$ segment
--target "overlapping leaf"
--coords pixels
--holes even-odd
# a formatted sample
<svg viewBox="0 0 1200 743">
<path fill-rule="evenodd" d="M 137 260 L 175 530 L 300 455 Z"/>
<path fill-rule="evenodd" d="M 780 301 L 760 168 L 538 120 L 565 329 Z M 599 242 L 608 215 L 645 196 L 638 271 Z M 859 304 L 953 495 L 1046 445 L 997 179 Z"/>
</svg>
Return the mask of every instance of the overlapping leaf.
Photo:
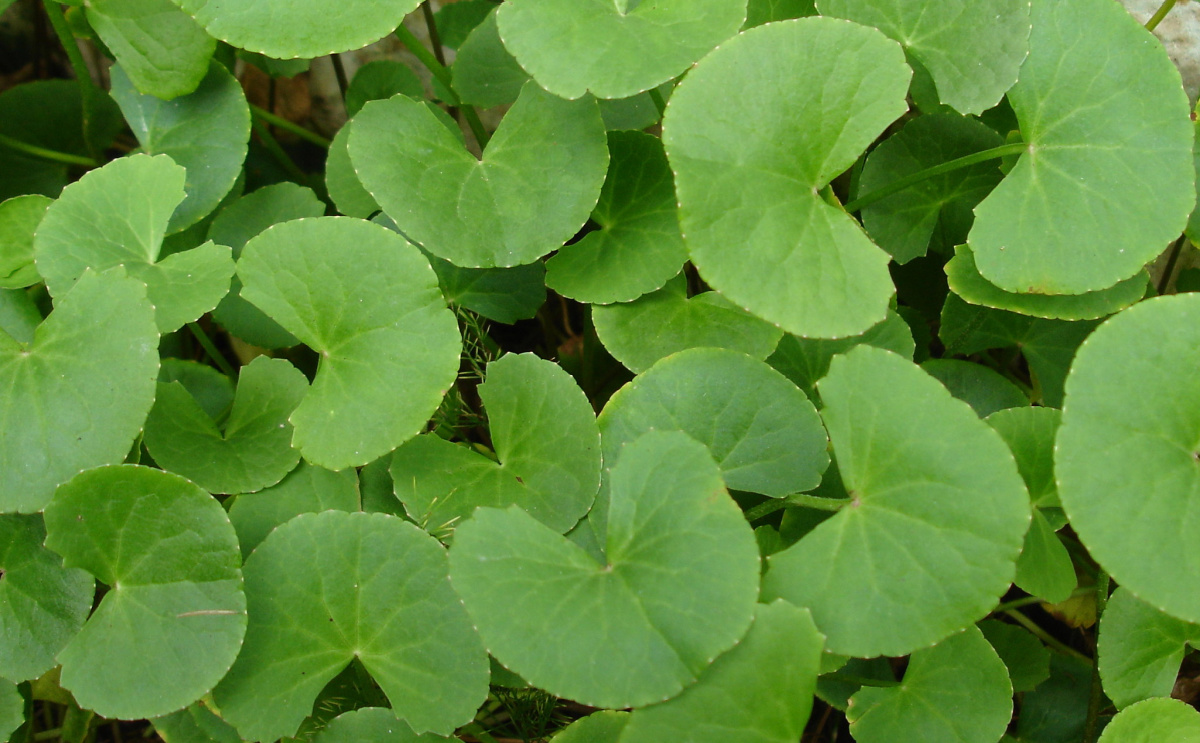
<svg viewBox="0 0 1200 743">
<path fill-rule="evenodd" d="M 497 26 L 495 5 L 491 13 L 469 33 L 456 55 L 452 67 L 454 89 L 464 103 L 484 107 L 512 104 L 517 99 L 523 86 L 529 79 L 529 75 L 517 62 L 503 45 Z"/>
<path fill-rule="evenodd" d="M 34 234 L 52 200 L 38 194 L 29 194 L 16 197 L 0 202 L 0 289 L 20 289 L 41 281 L 34 264 Z"/>
<path fill-rule="evenodd" d="M 664 142 L 676 179 L 682 227 L 691 257 L 705 281 L 733 302 L 796 335 L 831 338 L 860 334 L 884 319 L 893 286 L 887 271 L 888 255 L 870 242 L 851 217 L 818 193 L 837 175 L 847 169 L 884 128 L 906 110 L 905 96 L 911 75 L 899 46 L 875 30 L 831 18 L 808 18 L 758 27 L 735 37 L 696 66 L 674 93 L 664 121 Z"/>
<path fill-rule="evenodd" d="M 139 92 L 167 100 L 193 92 L 207 74 L 216 43 L 195 21 L 169 0 L 95 0 L 87 6 L 87 21 L 121 65 Z"/>
<path fill-rule="evenodd" d="M 1000 410 L 1029 405 L 1030 401 L 1022 390 L 995 370 L 977 363 L 956 359 L 930 359 L 921 364 L 921 369 L 940 381 L 955 397 L 968 403 L 982 419 Z"/>
<path fill-rule="evenodd" d="M 780 341 L 774 353 L 766 359 L 767 363 L 787 377 L 812 399 L 817 401 L 816 383 L 826 375 L 833 357 L 861 344 L 869 345 L 889 350 L 911 360 L 915 350 L 915 343 L 909 326 L 899 314 L 890 310 L 886 319 L 859 336 L 835 340 L 806 339 L 787 333 Z"/>
<path fill-rule="evenodd" d="M 977 624 L 987 640 L 1006 665 L 1014 693 L 1026 692 L 1035 689 L 1050 676 L 1049 668 L 1051 652 L 1039 639 L 1026 629 L 994 619 L 989 619 Z"/>
<path fill-rule="evenodd" d="M 374 743 L 434 743 L 451 739 L 428 733 L 416 735 L 405 722 L 397 717 L 392 710 L 386 708 L 368 707 L 344 713 L 333 719 L 314 739 L 315 743 L 357 743 L 361 741 L 370 741 Z"/>
<path fill-rule="evenodd" d="M 1173 743 L 1200 743 L 1200 714 L 1191 706 L 1179 700 L 1157 698 L 1140 702 L 1122 711 L 1106 726 L 1097 743 L 1156 743 L 1169 740 Z"/>
<path fill-rule="evenodd" d="M 301 461 L 298 466 L 277 484 L 258 492 L 239 495 L 228 509 L 230 520 L 236 530 L 243 557 L 247 556 L 276 527 L 303 513 L 316 513 L 328 510 L 335 510 L 351 512 L 360 510 L 360 498 L 357 478 L 352 467 L 337 473 Z"/>
<path fill-rule="evenodd" d="M 1119 710 L 1147 698 L 1171 696 L 1187 647 L 1200 645 L 1200 625 L 1183 621 L 1159 612 L 1122 587 L 1111 596 L 1101 619 L 1098 647 L 1099 668 L 1105 692 Z"/>
</svg>

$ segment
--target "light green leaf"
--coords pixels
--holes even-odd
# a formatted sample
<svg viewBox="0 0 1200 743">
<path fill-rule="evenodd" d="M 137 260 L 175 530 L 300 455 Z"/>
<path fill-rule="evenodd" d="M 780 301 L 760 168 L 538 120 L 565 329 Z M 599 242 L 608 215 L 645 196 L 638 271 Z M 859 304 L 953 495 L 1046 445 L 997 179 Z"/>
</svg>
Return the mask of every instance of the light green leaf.
<svg viewBox="0 0 1200 743">
<path fill-rule="evenodd" d="M 396 234 L 378 225 L 350 218 L 326 217 L 291 221 L 275 225 L 247 243 L 237 268 L 244 285 L 241 295 L 322 356 L 312 388 L 289 419 L 295 429 L 293 444 L 309 462 L 334 470 L 363 465 L 387 453 L 420 431 L 457 375 L 461 345 L 456 322 L 438 290 L 434 274 L 420 251 Z"/>
<path fill-rule="evenodd" d="M 1195 708 L 1179 700 L 1157 698 L 1142 701 L 1122 711 L 1106 726 L 1097 743 L 1159 743 L 1164 740 L 1173 743 L 1200 743 L 1200 715 Z"/>
<path fill-rule="evenodd" d="M 653 432 L 626 446 L 612 473 L 612 502 L 606 537 L 608 563 L 604 565 L 515 506 L 506 510 L 482 509 L 457 529 L 450 557 L 453 581 L 492 656 L 533 684 L 554 694 L 595 706 L 620 707 L 639 706 L 668 699 L 693 682 L 715 657 L 741 639 L 752 620 L 760 561 L 752 530 L 722 485 L 719 472 L 705 448 L 679 432 Z"/>
<path fill-rule="evenodd" d="M 599 417 L 606 470 L 619 458 L 622 448 L 649 430 L 679 430 L 707 446 L 729 488 L 779 497 L 816 488 L 828 463 L 828 439 L 812 404 L 797 388 L 765 364 L 737 351 L 698 347 L 664 358 L 613 395 Z"/>
<path fill-rule="evenodd" d="M 443 45 L 451 49 L 459 50 L 469 34 L 480 23 L 494 10 L 495 4 L 489 0 L 460 0 L 442 6 L 434 15 L 439 35 Z"/>
<path fill-rule="evenodd" d="M 565 533 L 590 509 L 600 484 L 601 454 L 599 430 L 591 404 L 570 375 L 559 366 L 530 354 L 509 354 L 488 364 L 486 380 L 477 389 L 487 413 L 491 438 L 499 463 L 468 449 L 447 442 L 431 434 L 413 440 L 395 452 L 390 469 L 398 497 L 416 523 L 436 534 L 470 517 L 477 506 L 500 508 L 515 504 L 558 533 Z"/>
<path fill-rule="evenodd" d="M 207 74 L 216 43 L 196 22 L 169 0 L 91 0 L 86 9 L 87 21 L 115 57 L 140 93 L 167 100 L 194 92 Z"/>
<path fill-rule="evenodd" d="M 4 334 L 0 334 L 0 406 L 0 509 L 4 512 L 31 512 L 43 509 L 57 486 L 85 468 L 123 461 L 154 400 L 159 338 L 144 287 L 117 271 L 98 275 L 88 271 L 59 300 L 56 308 L 37 330 L 32 344 L 24 348 Z"/>
<path fill-rule="evenodd" d="M 25 701 L 17 689 L 17 685 L 4 679 L 0 678 L 0 737 L 6 739 L 25 722 Z"/>
<path fill-rule="evenodd" d="M 83 628 L 58 655 L 62 668 L 61 683 L 83 707 L 109 718 L 132 719 L 160 716 L 184 708 L 211 690 L 228 670 L 239 650 L 246 627 L 246 605 L 235 533 L 219 503 L 200 488 L 177 475 L 140 466 L 122 465 L 86 470 L 59 488 L 46 510 L 47 547 L 64 556 L 64 566 L 85 569 L 111 588 Z"/>
<path fill-rule="evenodd" d="M 825 406 L 822 413 L 851 503 L 820 524 L 789 549 L 771 556 L 763 586 L 764 598 L 780 597 L 811 609 L 818 628 L 827 635 L 829 651 L 852 656 L 903 655 L 935 643 L 984 616 L 1008 588 L 1030 516 L 1029 500 L 1013 460 L 1001 438 L 964 403 L 953 399 L 942 385 L 896 354 L 861 345 L 834 360 L 819 388 Z"/>
<path fill-rule="evenodd" d="M 1010 293 L 1079 294 L 1107 288 L 1136 274 L 1180 234 L 1196 201 L 1192 160 L 1192 130 L 1187 101 L 1178 74 L 1159 41 L 1118 4 L 1105 0 L 1033 0 L 1030 52 L 1008 97 L 1029 148 L 1003 182 L 978 207 L 969 240 L 981 275 Z"/>
<path fill-rule="evenodd" d="M 608 351 L 632 371 L 639 374 L 659 360 L 679 351 L 699 347 L 717 347 L 740 351 L 759 360 L 764 359 L 773 352 L 783 334 L 781 330 L 734 305 L 716 292 L 705 292 L 690 298 L 686 296 L 687 280 L 680 276 L 669 281 L 665 287 L 627 303 L 592 307 L 592 316 L 598 337 Z"/>
<path fill-rule="evenodd" d="M 27 291 L 16 289 L 0 289 L 0 330 L 9 335 L 13 341 L 26 345 L 32 343 L 38 326 L 43 320 L 41 313 Z M 0 345 L 7 345 L 4 338 L 0 334 Z"/>
<path fill-rule="evenodd" d="M 1114 313 L 1140 300 L 1145 296 L 1149 277 L 1145 269 L 1107 288 L 1078 294 L 1064 294 L 1018 293 L 1006 291 L 987 280 L 979 273 L 972 250 L 968 245 L 956 245 L 954 257 L 947 263 L 945 268 L 950 289 L 965 300 L 973 304 L 1044 318 L 1066 320 L 1082 320 L 1102 318 Z"/>
<path fill-rule="evenodd" d="M 1061 419 L 1061 413 L 1057 409 L 1044 407 L 1022 407 L 998 411 L 987 417 L 986 422 L 999 433 L 1011 450 L 1034 505 L 1040 508 L 1059 507 L 1056 484 L 1054 480 L 1054 442 Z"/>
<path fill-rule="evenodd" d="M 861 743 L 890 743 L 901 740 L 918 740 L 924 743 L 994 743 L 1006 730 L 1013 712 L 1012 689 L 1007 668 L 976 626 L 951 636 L 933 647 L 913 653 L 900 686 L 883 688 L 864 687 L 851 698 L 847 714 L 855 740 Z"/>
<path fill-rule="evenodd" d="M 621 734 L 628 722 L 631 713 L 621 711 L 601 710 L 579 719 L 559 733 L 552 739 L 552 743 L 619 743 Z"/>
<path fill-rule="evenodd" d="M 325 174 L 325 184 L 331 199 L 341 213 L 347 216 L 365 219 L 380 211 L 380 207 L 362 184 L 352 165 L 347 146 L 353 121 L 349 121 L 341 128 L 334 137 L 328 151 Z"/>
<path fill-rule="evenodd" d="M 978 114 L 993 107 L 1017 80 L 1019 70 L 1029 51 L 1030 7 L 1027 0 L 824 0 L 818 0 L 820 13 L 844 18 L 877 28 L 902 44 L 906 52 L 931 75 L 941 102 L 964 114 Z"/>
<path fill-rule="evenodd" d="M 948 248 L 965 241 L 973 220 L 972 210 L 1003 178 L 995 159 L 930 178 L 862 209 L 863 224 L 869 235 L 900 264 L 926 254 L 932 242 L 935 249 Z M 873 150 L 867 158 L 859 180 L 858 194 L 866 194 L 921 171 L 1005 143 L 1000 135 L 977 119 L 949 114 L 935 114 L 915 118 Z"/>
<path fill-rule="evenodd" d="M 345 94 L 345 104 L 347 116 L 353 118 L 368 101 L 386 99 L 398 94 L 403 94 L 418 101 L 425 97 L 424 88 L 420 80 L 408 65 L 395 60 L 381 59 L 369 62 L 360 67 L 355 73 Z"/>
<path fill-rule="evenodd" d="M 1138 304 L 1107 320 L 1081 345 L 1066 386 L 1066 402 L 1055 448 L 1059 498 L 1076 533 L 1091 554 L 1117 582 L 1154 607 L 1187 621 L 1200 622 L 1200 547 L 1189 524 L 1200 517 L 1200 380 L 1194 371 L 1200 364 L 1200 294 L 1184 294 L 1154 298 Z"/>
<path fill-rule="evenodd" d="M 375 707 L 367 707 L 344 713 L 335 718 L 313 739 L 315 743 L 358 743 L 363 740 L 373 743 L 434 743 L 451 739 L 427 733 L 420 735 L 415 734 L 405 722 L 397 717 L 391 709 Z"/>
<path fill-rule="evenodd" d="M 235 260 L 239 258 L 246 242 L 274 224 L 301 218 L 323 216 L 326 207 L 310 189 L 287 182 L 264 187 L 235 200 L 219 212 L 208 229 L 208 239 L 232 249 Z M 229 291 L 213 312 L 213 316 L 226 330 L 253 345 L 271 349 L 297 345 L 299 341 L 253 305 L 240 297 L 241 279 L 234 277 Z"/>
<path fill-rule="evenodd" d="M 884 319 L 894 288 L 887 269 L 888 255 L 870 242 L 853 218 L 818 194 L 835 176 L 846 170 L 883 129 L 906 110 L 905 96 L 911 74 L 899 46 L 877 31 L 831 18 L 809 18 L 759 26 L 730 40 L 696 66 L 676 90 L 664 120 L 663 140 L 676 178 L 681 224 L 691 257 L 707 283 L 736 304 L 798 336 L 833 338 L 860 334 Z"/>
<path fill-rule="evenodd" d="M 1014 693 L 1031 691 L 1049 678 L 1050 651 L 1042 642 L 1026 629 L 996 620 L 985 620 L 978 625 L 984 636 L 993 647 L 1007 668 Z"/>
<path fill-rule="evenodd" d="M 437 542 L 409 523 L 388 515 L 330 511 L 300 515 L 273 531 L 253 552 L 244 566 L 250 621 L 242 654 L 213 694 L 224 716 L 249 741 L 270 741 L 294 734 L 323 687 L 357 657 L 390 700 L 396 714 L 416 730 L 448 733 L 470 720 L 487 693 L 488 660 L 449 581 L 445 553 Z"/>
<path fill-rule="evenodd" d="M 664 0 L 643 4 L 638 0 L 585 0 L 511 0 L 498 11 L 499 32 L 507 48 L 542 87 L 561 98 L 576 99 L 591 91 L 598 98 L 616 99 L 629 97 L 676 77 L 720 43 L 737 33 L 746 18 L 746 0 Z"/>
<path fill-rule="evenodd" d="M 1200 646 L 1200 625 L 1186 622 L 1162 613 L 1140 600 L 1126 588 L 1121 587 L 1111 596 L 1100 621 L 1100 634 L 1098 644 L 1099 668 L 1105 692 L 1119 710 L 1147 698 L 1171 696 L 1187 646 Z"/>
<path fill-rule="evenodd" d="M 641 132 L 621 131 L 608 133 L 608 144 L 611 158 L 607 177 L 591 219 L 599 227 L 576 242 L 561 248 L 546 264 L 548 287 L 563 295 L 582 302 L 604 304 L 629 301 L 662 287 L 687 261 L 687 251 L 679 228 L 672 174 L 659 138 Z"/>
<path fill-rule="evenodd" d="M 228 415 L 219 425 L 180 383 L 159 384 L 155 403 L 145 423 L 144 443 L 157 464 L 162 468 L 184 476 L 213 493 L 239 493 L 254 492 L 276 484 L 296 466 L 301 454 L 291 447 L 292 428 L 287 419 L 308 391 L 308 382 L 304 375 L 285 359 L 273 359 L 263 356 L 241 368 L 235 397 Z"/>
<path fill-rule="evenodd" d="M 38 194 L 30 194 L 11 198 L 0 203 L 0 289 L 20 289 L 40 282 L 41 278 L 34 264 L 34 234 L 53 199 Z"/>
<path fill-rule="evenodd" d="M 196 703 L 184 709 L 166 716 L 157 718 L 151 721 L 155 730 L 163 740 L 172 743 L 242 743 L 235 729 L 212 712 L 202 703 Z"/>
<path fill-rule="evenodd" d="M 417 7 L 419 0 L 261 0 L 255 2 L 230 4 L 216 0 L 176 0 L 177 4 L 213 36 L 237 47 L 280 59 L 311 58 L 358 49 L 374 42 L 393 32 L 407 14 Z"/>
<path fill-rule="evenodd" d="M 694 685 L 668 701 L 633 711 L 620 739 L 621 743 L 660 743 L 667 740 L 682 743 L 726 743 L 731 740 L 771 743 L 794 743 L 802 736 L 810 713 L 824 638 L 816 628 L 808 611 L 796 608 L 781 600 L 768 605 L 759 604 L 750 630 L 738 645 L 715 660 Z"/>
<path fill-rule="evenodd" d="M 252 550 L 260 544 L 274 528 L 303 513 L 316 513 L 328 510 L 352 512 L 360 510 L 360 498 L 357 477 L 352 467 L 336 473 L 301 461 L 298 466 L 278 483 L 257 493 L 240 494 L 228 509 L 230 520 L 236 530 L 243 557 L 248 557 Z"/>
<path fill-rule="evenodd" d="M 940 381 L 955 397 L 968 403 L 982 419 L 999 410 L 1030 405 L 1030 401 L 1021 389 L 993 369 L 972 362 L 955 359 L 930 359 L 921 364 L 921 369 Z"/>
<path fill-rule="evenodd" d="M 461 140 L 448 130 L 424 104 L 401 96 L 367 104 L 356 118 L 349 137 L 349 151 L 354 167 L 364 185 L 404 234 L 433 254 L 464 267 L 506 267 L 529 263 L 561 246 L 581 228 L 597 202 L 608 161 L 603 125 L 594 99 L 568 103 L 529 83 L 492 137 L 480 161 L 464 149 Z M 407 132 L 405 137 L 395 137 L 398 130 Z"/>
<path fill-rule="evenodd" d="M 216 208 L 233 187 L 241 171 L 247 150 L 250 130 L 249 108 L 239 83 L 223 66 L 214 61 L 197 89 L 188 95 L 165 102 L 153 96 L 139 95 L 119 64 L 112 69 L 112 94 L 145 152 L 152 155 L 165 154 L 188 170 L 188 179 L 184 185 L 187 196 L 175 211 L 167 228 L 167 234 L 176 233 L 194 224 Z"/>
<path fill-rule="evenodd" d="M 453 87 L 463 103 L 485 108 L 510 104 L 516 101 L 524 84 L 529 80 L 530 76 L 517 62 L 503 45 L 497 26 L 496 15 L 493 9 L 468 35 L 456 55 L 451 69 L 453 76 Z"/>
<path fill-rule="evenodd" d="M 0 677 L 22 681 L 36 678 L 56 665 L 54 657 L 81 628 L 91 608 L 94 596 L 94 580 L 85 571 L 63 567 L 60 558 L 43 547 L 45 529 L 41 516 L 0 515 L 0 628 Z"/>
</svg>

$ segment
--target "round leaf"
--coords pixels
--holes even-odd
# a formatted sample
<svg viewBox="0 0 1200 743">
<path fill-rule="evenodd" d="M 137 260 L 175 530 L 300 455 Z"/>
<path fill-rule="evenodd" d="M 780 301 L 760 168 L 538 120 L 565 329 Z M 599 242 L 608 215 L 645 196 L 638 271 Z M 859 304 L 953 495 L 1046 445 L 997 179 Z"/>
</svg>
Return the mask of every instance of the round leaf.
<svg viewBox="0 0 1200 743">
<path fill-rule="evenodd" d="M 87 21 L 141 93 L 167 100 L 193 92 L 208 72 L 210 60 L 217 42 L 169 0 L 93 0 L 86 8 Z"/>
<path fill-rule="evenodd" d="M 1165 740 L 1174 743 L 1200 743 L 1200 715 L 1195 708 L 1179 700 L 1157 698 L 1140 702 L 1119 713 L 1105 728 L 1097 743 L 1158 743 Z"/>
<path fill-rule="evenodd" d="M 529 80 L 529 74 L 521 67 L 504 46 L 499 34 L 495 11 L 498 6 L 492 5 L 489 14 L 469 34 L 457 52 L 452 66 L 453 86 L 463 103 L 485 108 L 510 104 L 516 101 L 524 84 Z"/>
<path fill-rule="evenodd" d="M 244 566 L 250 622 L 243 651 L 214 694 L 223 715 L 247 740 L 268 741 L 293 735 L 325 685 L 356 657 L 388 696 L 396 713 L 415 730 L 448 733 L 470 720 L 487 693 L 488 661 L 449 582 L 445 553 L 437 542 L 409 523 L 388 515 L 328 511 L 298 516 L 272 532 L 252 554 Z"/>
<path fill-rule="evenodd" d="M 38 194 L 27 194 L 0 202 L 0 289 L 19 289 L 38 283 L 41 279 L 34 264 L 34 234 L 52 200 Z"/>
<path fill-rule="evenodd" d="M 1136 274 L 1182 232 L 1195 201 L 1191 120 L 1179 75 L 1160 43 L 1118 4 L 1106 0 L 1033 0 L 1030 53 L 1008 97 L 1029 147 L 1006 178 L 978 207 L 969 239 L 981 276 L 1005 291 L 1032 294 L 1078 294 L 1105 289 Z"/>
<path fill-rule="evenodd" d="M 1105 322 L 1081 345 L 1066 385 L 1066 401 L 1057 440 L 1056 469 L 1059 496 L 1070 522 L 1089 552 L 1120 584 L 1151 605 L 1187 621 L 1200 622 L 1200 549 L 1190 525 L 1200 514 L 1200 379 L 1194 372 L 1200 364 L 1200 294 L 1185 294 L 1154 298 L 1135 305 Z"/>
<path fill-rule="evenodd" d="M 311 389 L 289 419 L 295 429 L 293 444 L 309 462 L 334 470 L 363 465 L 387 453 L 420 431 L 457 375 L 461 343 L 453 314 L 446 308 L 433 273 L 420 251 L 395 233 L 372 223 L 346 218 L 299 219 L 274 226 L 248 242 L 237 266 L 245 298 L 321 355 L 321 363 Z"/>
<path fill-rule="evenodd" d="M 489 142 L 481 161 L 476 159 L 425 104 L 402 96 L 367 104 L 355 119 L 349 138 L 350 157 L 363 184 L 403 233 L 432 253 L 462 267 L 507 267 L 531 262 L 560 247 L 582 227 L 598 200 L 608 162 L 604 128 L 595 100 L 565 102 L 528 83 Z M 395 137 L 395 131 L 405 131 L 405 137 Z"/>
<path fill-rule="evenodd" d="M 617 99 L 630 97 L 682 74 L 696 61 L 739 30 L 746 17 L 746 0 L 661 0 L 644 4 L 639 0 L 586 0 L 511 0 L 498 11 L 499 34 L 523 68 L 530 72 L 542 87 L 560 97 L 575 100 L 589 91 L 599 98 Z"/>
<path fill-rule="evenodd" d="M 420 100 L 425 94 L 421 81 L 407 64 L 394 60 L 382 59 L 369 62 L 358 69 L 345 93 L 345 104 L 347 116 L 353 118 L 368 101 L 390 98 L 398 93 Z"/>
<path fill-rule="evenodd" d="M 1186 622 L 1164 614 L 1138 599 L 1122 586 L 1111 596 L 1102 616 L 1098 644 L 1099 668 L 1105 692 L 1119 710 L 1144 699 L 1171 696 L 1188 645 L 1200 646 L 1200 625 Z"/>
<path fill-rule="evenodd" d="M 348 216 L 365 219 L 380 211 L 380 207 L 362 184 L 354 170 L 348 151 L 348 143 L 353 121 L 349 121 L 340 129 L 334 137 L 328 151 L 325 173 L 325 185 L 330 197 L 340 213 Z"/>
<path fill-rule="evenodd" d="M 899 46 L 875 30 L 831 18 L 807 18 L 759 26 L 730 40 L 696 66 L 673 94 L 664 122 L 663 139 L 676 179 L 682 228 L 692 259 L 707 283 L 735 303 L 792 333 L 804 336 L 837 337 L 859 334 L 884 319 L 893 285 L 887 270 L 888 255 L 870 242 L 855 221 L 841 209 L 825 201 L 819 192 L 837 175 L 846 170 L 883 129 L 906 110 L 905 97 L 911 75 Z"/>
<path fill-rule="evenodd" d="M 273 529 L 300 514 L 335 510 L 351 512 L 360 510 L 360 499 L 356 474 L 352 467 L 337 473 L 302 462 L 277 484 L 256 493 L 240 494 L 228 509 L 230 520 L 236 530 L 243 557 L 247 556 Z"/>
<path fill-rule="evenodd" d="M 832 361 L 829 374 L 819 384 L 825 418 L 840 473 L 851 499 L 849 505 L 815 527 L 795 545 L 771 557 L 763 588 L 766 598 L 781 597 L 799 606 L 809 607 L 832 652 L 859 657 L 903 655 L 936 642 L 984 616 L 1008 588 L 1030 516 L 1029 500 L 1013 460 L 1001 438 L 964 403 L 952 398 L 942 385 L 896 354 L 861 345 Z"/>
<path fill-rule="evenodd" d="M 335 717 L 314 739 L 314 743 L 358 743 L 362 741 L 371 741 L 371 743 L 434 743 L 451 739 L 427 733 L 420 735 L 415 734 L 405 722 L 397 717 L 391 709 L 372 707 L 358 709 Z"/>
<path fill-rule="evenodd" d="M 0 503 L 0 511 L 32 512 L 43 509 L 57 486 L 85 468 L 121 461 L 126 456 L 153 402 L 158 364 L 158 337 L 153 312 L 141 283 L 124 277 L 119 270 L 98 275 L 88 271 L 59 300 L 53 313 L 38 327 L 33 342 L 26 348 L 0 333 L 0 402 Z"/>
<path fill-rule="evenodd" d="M 241 646 L 246 627 L 246 607 L 236 535 L 219 503 L 200 488 L 176 475 L 140 466 L 124 465 L 86 470 L 59 488 L 45 512 L 48 547 L 63 555 L 65 566 L 83 568 L 111 587 L 84 627 L 57 656 L 63 667 L 60 681 L 83 707 L 106 717 L 128 719 L 159 716 L 182 709 L 210 691 L 228 671 Z"/>
<path fill-rule="evenodd" d="M 552 743 L 619 743 L 620 737 L 630 717 L 630 713 L 621 711 L 601 710 L 579 719 L 560 732 L 552 739 Z"/>
<path fill-rule="evenodd" d="M 625 447 L 612 473 L 612 498 L 606 538 L 608 562 L 604 565 L 518 508 L 480 510 L 457 529 L 451 555 L 451 571 L 455 585 L 491 654 L 501 663 L 548 692 L 592 705 L 621 708 L 664 701 L 695 681 L 716 656 L 738 642 L 750 624 L 757 594 L 758 554 L 753 533 L 734 502 L 725 493 L 718 471 L 705 447 L 677 432 L 652 432 Z"/>
</svg>

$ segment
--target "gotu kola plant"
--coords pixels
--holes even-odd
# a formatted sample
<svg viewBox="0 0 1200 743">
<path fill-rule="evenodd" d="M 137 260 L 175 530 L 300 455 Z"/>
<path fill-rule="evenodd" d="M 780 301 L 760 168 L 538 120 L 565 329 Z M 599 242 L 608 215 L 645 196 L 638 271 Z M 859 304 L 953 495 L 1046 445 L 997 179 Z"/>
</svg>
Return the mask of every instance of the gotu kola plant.
<svg viewBox="0 0 1200 743">
<path fill-rule="evenodd" d="M 0 705 L 0 734 L 13 741 L 102 740 L 139 731 L 170 742 L 536 740 L 582 743 L 894 741 L 1049 743 L 1200 740 L 1190 648 L 1200 643 L 1200 299 L 1193 261 L 1194 135 L 1182 82 L 1158 41 L 1112 0 L 462 0 L 437 10 L 412 0 L 105 1 L 5 3 L 47 19 L 75 79 L 29 79 L 0 92 Z M 312 62 L 337 69 L 349 121 L 330 138 L 249 101 L 240 78 L 301 76 Z M 423 67 L 342 55 L 394 34 Z M 78 41 L 112 62 L 104 89 L 85 64 Z"/>
</svg>

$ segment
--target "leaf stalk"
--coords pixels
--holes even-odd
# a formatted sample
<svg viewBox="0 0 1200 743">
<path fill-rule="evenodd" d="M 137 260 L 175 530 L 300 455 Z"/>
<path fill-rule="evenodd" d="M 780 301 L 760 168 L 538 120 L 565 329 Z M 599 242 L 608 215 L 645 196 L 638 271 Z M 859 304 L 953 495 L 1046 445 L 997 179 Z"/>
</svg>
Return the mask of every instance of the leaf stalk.
<svg viewBox="0 0 1200 743">
<path fill-rule="evenodd" d="M 57 151 L 31 144 L 0 134 L 0 144 L 10 149 L 50 161 L 93 168 L 100 164 L 91 158 Z"/>
<path fill-rule="evenodd" d="M 1157 10 L 1145 24 L 1145 28 L 1152 33 L 1159 24 L 1176 4 L 1177 0 L 1165 0 Z"/>
<path fill-rule="evenodd" d="M 462 111 L 469 127 L 482 148 L 486 147 L 489 137 L 474 107 L 461 103 L 453 89 L 452 77 L 447 67 L 441 64 L 438 60 L 405 25 L 401 24 L 394 33 L 443 86 L 451 100 L 445 101 L 450 105 Z"/>
</svg>

